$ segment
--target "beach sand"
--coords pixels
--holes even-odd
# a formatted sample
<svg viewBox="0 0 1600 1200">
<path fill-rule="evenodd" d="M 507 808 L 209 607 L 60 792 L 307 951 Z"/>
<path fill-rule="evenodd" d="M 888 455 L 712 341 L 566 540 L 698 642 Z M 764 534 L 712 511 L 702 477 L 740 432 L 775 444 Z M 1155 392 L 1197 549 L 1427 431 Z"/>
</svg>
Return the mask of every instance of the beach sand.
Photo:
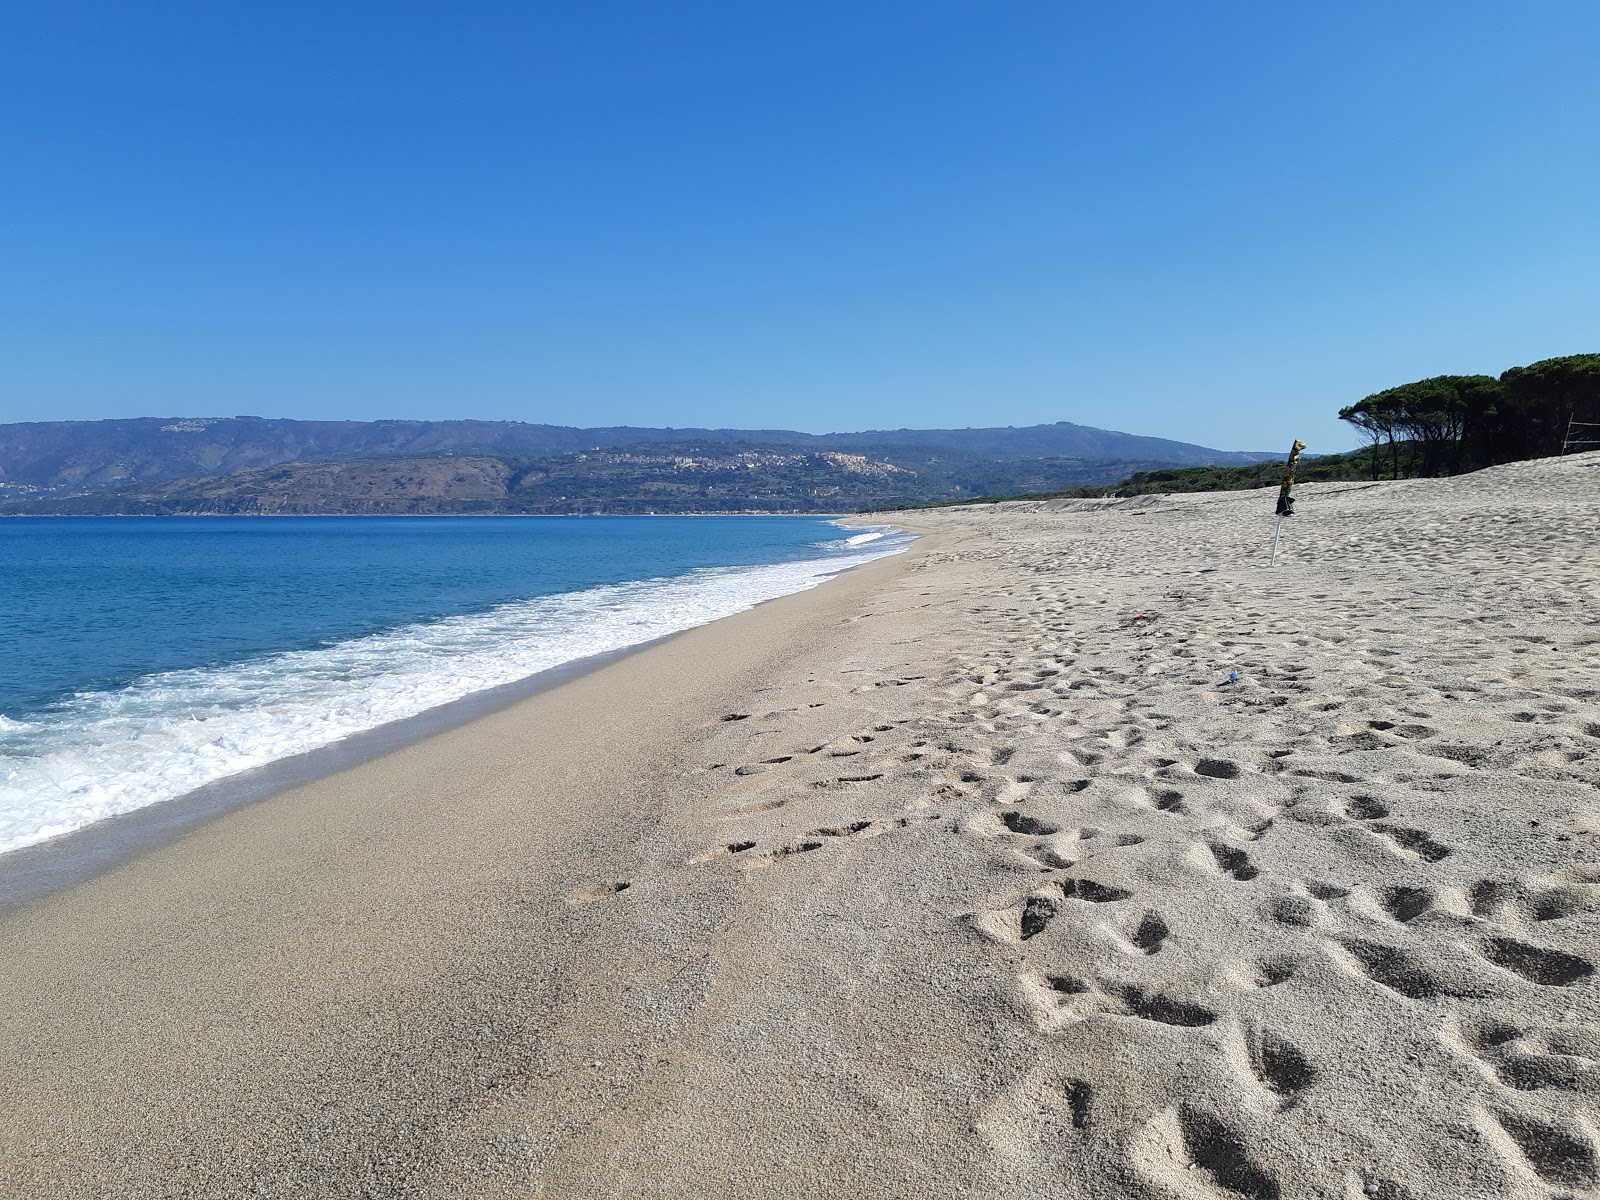
<svg viewBox="0 0 1600 1200">
<path fill-rule="evenodd" d="M 1545 1198 L 1600 1195 L 1600 455 L 1506 466 L 1451 480 L 1305 486 L 1272 571 L 1270 491 L 918 512 L 899 522 L 929 535 L 906 554 L 676 638 L 459 728 L 222 817 L 92 880 L 0 915 L 0 1194 L 33 1197 L 780 1197 Z"/>
</svg>

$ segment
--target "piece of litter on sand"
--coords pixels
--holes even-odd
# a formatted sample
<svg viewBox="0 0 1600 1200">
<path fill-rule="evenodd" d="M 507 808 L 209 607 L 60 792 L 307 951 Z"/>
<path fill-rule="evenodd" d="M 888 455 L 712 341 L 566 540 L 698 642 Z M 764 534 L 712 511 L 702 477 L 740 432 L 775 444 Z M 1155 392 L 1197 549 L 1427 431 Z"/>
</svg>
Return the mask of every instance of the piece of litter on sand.
<svg viewBox="0 0 1600 1200">
<path fill-rule="evenodd" d="M 1240 681 L 1241 677 L 1240 673 L 1236 672 L 1232 672 L 1225 680 L 1221 682 L 1218 686 L 1225 686 Z"/>
</svg>

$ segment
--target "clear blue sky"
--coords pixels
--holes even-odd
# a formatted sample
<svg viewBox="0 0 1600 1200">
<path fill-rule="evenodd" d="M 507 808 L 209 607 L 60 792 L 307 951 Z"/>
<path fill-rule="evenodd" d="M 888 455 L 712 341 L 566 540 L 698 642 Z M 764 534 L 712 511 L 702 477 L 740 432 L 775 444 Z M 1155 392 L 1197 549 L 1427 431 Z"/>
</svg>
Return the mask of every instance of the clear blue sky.
<svg viewBox="0 0 1600 1200">
<path fill-rule="evenodd" d="M 1324 451 L 1355 444 L 1332 413 L 1373 390 L 1435 373 L 1489 372 L 1550 355 L 1600 350 L 1600 5 L 1593 0 L 1289 3 L 728 0 L 186 3 L 11 0 L 0 23 L 0 420 L 234 414 L 334 418 L 410 417 L 836 429 L 1070 421 L 1239 449 L 1278 449 L 1296 434 Z"/>
</svg>

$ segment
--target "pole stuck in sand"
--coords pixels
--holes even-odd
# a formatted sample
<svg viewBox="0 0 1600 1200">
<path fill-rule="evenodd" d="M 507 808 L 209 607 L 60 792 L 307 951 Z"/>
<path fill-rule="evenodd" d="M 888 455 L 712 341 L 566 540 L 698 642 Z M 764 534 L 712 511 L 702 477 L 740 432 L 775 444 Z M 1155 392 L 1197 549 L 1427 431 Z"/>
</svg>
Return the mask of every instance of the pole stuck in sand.
<svg viewBox="0 0 1600 1200">
<path fill-rule="evenodd" d="M 1300 452 L 1305 448 L 1305 444 L 1297 439 L 1293 443 L 1286 463 L 1284 479 L 1277 499 L 1275 528 L 1271 552 L 1270 566 L 1275 568 L 1280 536 L 1284 518 L 1293 515 L 1294 500 L 1292 493 L 1295 466 Z"/>
</svg>

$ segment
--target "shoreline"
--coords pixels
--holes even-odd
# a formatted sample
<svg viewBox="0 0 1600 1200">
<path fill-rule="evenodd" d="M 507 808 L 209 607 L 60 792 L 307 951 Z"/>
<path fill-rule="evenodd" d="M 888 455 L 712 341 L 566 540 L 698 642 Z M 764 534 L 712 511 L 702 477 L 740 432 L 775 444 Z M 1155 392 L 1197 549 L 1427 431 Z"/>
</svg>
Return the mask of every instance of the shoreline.
<svg viewBox="0 0 1600 1200">
<path fill-rule="evenodd" d="M 188 831 L 245 806 L 258 803 L 280 793 L 361 766 L 391 752 L 450 731 L 696 629 L 698 625 L 632 645 L 569 661 L 514 681 L 469 694 L 402 719 L 360 731 L 328 744 L 212 781 L 184 794 L 92 822 L 75 830 L 0 854 L 0 914 L 31 900 L 76 885 L 141 854 L 167 844 Z M 749 609 L 705 623 L 727 620 L 787 597 L 781 596 L 759 601 Z M 871 564 L 875 559 L 831 572 L 829 580 Z"/>
<path fill-rule="evenodd" d="M 72 514 L 0 512 L 0 519 L 10 518 L 82 520 L 89 519 L 257 518 L 276 519 L 392 518 L 407 519 L 442 518 L 503 518 L 507 517 L 560 519 L 583 518 L 643 518 L 756 516 L 843 520 L 851 520 L 863 515 L 829 511 L 809 512 L 789 510 L 714 510 L 709 511 L 630 513 L 585 512 L 555 513 L 482 512 L 398 513 L 263 513 L 256 512 L 224 513 L 205 512 Z"/>
<path fill-rule="evenodd" d="M 682 635 L 686 630 L 635 645 L 574 660 L 510 683 L 480 691 L 405 718 L 355 733 L 323 746 L 224 777 L 183 794 L 93 822 L 72 831 L 0 854 L 0 915 L 12 907 L 83 882 L 141 854 L 167 844 L 195 828 L 244 807 L 293 789 L 363 765 L 390 753 L 460 727 L 621 659 Z"/>
<path fill-rule="evenodd" d="M 461 1190 L 455 1175 L 479 1160 L 475 1126 L 487 1094 L 513 1103 L 531 1078 L 590 1075 L 596 1045 L 585 1031 L 644 972 L 664 971 L 654 997 L 667 1010 L 690 1011 L 710 960 L 709 929 L 680 904 L 687 933 L 662 931 L 647 901 L 619 924 L 601 902 L 621 878 L 633 899 L 649 896 L 651 864 L 663 870 L 694 857 L 674 816 L 703 733 L 739 726 L 722 720 L 805 643 L 828 644 L 838 621 L 925 556 L 926 540 L 908 550 L 841 573 L 827 583 L 679 633 L 450 730 L 218 816 L 81 882 L 0 912 L 0 1110 L 0 1192 L 52 1196 L 161 1194 L 180 1178 L 192 1195 L 391 1194 L 374 1183 L 373 1155 L 389 1160 L 388 1174 L 413 1180 L 450 1167 L 438 1194 L 495 1194 L 484 1180 Z M 725 885 L 693 901 L 703 914 L 731 904 Z M 564 1096 L 570 1119 L 605 1099 Z M 183 1146 L 210 1146 L 198 1160 Z"/>
</svg>

